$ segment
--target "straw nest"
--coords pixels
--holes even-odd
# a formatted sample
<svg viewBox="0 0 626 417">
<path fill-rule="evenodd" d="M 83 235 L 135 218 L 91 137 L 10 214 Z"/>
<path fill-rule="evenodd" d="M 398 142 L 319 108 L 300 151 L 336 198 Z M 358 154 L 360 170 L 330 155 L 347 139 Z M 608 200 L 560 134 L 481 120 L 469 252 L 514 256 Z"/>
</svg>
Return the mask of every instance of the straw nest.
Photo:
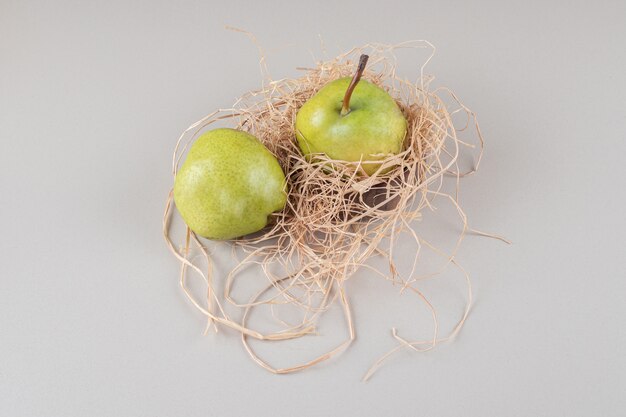
<svg viewBox="0 0 626 417">
<path fill-rule="evenodd" d="M 357 270 L 364 268 L 400 286 L 401 290 L 415 292 L 431 311 L 435 326 L 432 338 L 416 341 L 405 340 L 392 331 L 399 345 L 375 363 L 364 378 L 369 377 L 385 358 L 399 349 L 427 350 L 455 335 L 465 322 L 471 302 L 471 287 L 467 273 L 467 304 L 456 326 L 446 336 L 441 336 L 434 308 L 417 286 L 418 277 L 414 272 L 425 242 L 411 227 L 424 210 L 430 210 L 438 199 L 448 199 L 457 209 L 462 224 L 453 250 L 445 255 L 447 265 L 459 268 L 454 256 L 462 239 L 470 230 L 457 198 L 458 180 L 477 169 L 482 153 L 482 138 L 474 113 L 464 106 L 450 90 L 445 88 L 430 89 L 431 78 L 424 75 L 424 68 L 434 53 L 434 47 L 424 40 L 396 45 L 369 44 L 352 50 L 333 59 L 302 70 L 305 74 L 295 79 L 271 80 L 265 73 L 262 89 L 244 94 L 231 108 L 213 112 L 189 127 L 178 140 L 173 159 L 174 177 L 188 147 L 201 132 L 218 122 L 252 133 L 276 156 L 284 171 L 288 184 L 288 203 L 284 210 L 273 215 L 269 226 L 262 232 L 227 242 L 239 256 L 236 266 L 225 276 L 213 277 L 212 262 L 207 243 L 188 229 L 182 242 L 175 244 L 171 235 L 171 220 L 175 211 L 171 192 L 167 201 L 162 229 L 169 247 L 181 264 L 180 284 L 192 304 L 207 317 L 207 327 L 227 327 L 240 333 L 243 345 L 255 362 L 273 373 L 289 373 L 307 368 L 330 358 L 342 351 L 355 339 L 354 321 L 345 284 Z M 294 125 L 298 109 L 325 84 L 340 77 L 352 76 L 360 53 L 368 53 L 371 61 L 362 77 L 385 89 L 397 102 L 409 124 L 403 152 L 387 157 L 377 173 L 368 176 L 359 167 L 321 155 L 313 160 L 304 159 L 295 140 Z M 292 339 L 314 334 L 319 317 L 337 302 L 345 315 L 347 334 L 345 341 L 323 354 L 297 366 L 282 368 L 272 366 L 251 348 L 250 339 L 269 341 Z M 397 76 L 395 51 L 400 48 L 427 48 L 430 52 L 415 83 Z M 272 308 L 286 304 L 298 310 L 297 318 L 274 316 L 281 330 L 266 332 L 248 327 L 248 319 L 255 309 L 264 306 Z M 246 268 L 256 268 L 255 280 L 264 282 L 265 287 L 249 299 L 236 300 L 231 290 Z M 414 240 L 416 247 L 410 273 L 399 274 L 394 256 L 397 239 L 404 234 Z M 462 150 L 475 147 L 476 156 L 473 168 L 464 173 L 459 171 L 459 157 Z M 190 289 L 189 279 L 199 279 L 205 289 L 201 294 Z M 386 261 L 384 271 L 366 262 L 373 257 L 381 257 Z M 457 181 L 452 193 L 443 191 L 444 181 Z M 455 112 L 464 114 L 462 126 L 454 126 Z"/>
</svg>

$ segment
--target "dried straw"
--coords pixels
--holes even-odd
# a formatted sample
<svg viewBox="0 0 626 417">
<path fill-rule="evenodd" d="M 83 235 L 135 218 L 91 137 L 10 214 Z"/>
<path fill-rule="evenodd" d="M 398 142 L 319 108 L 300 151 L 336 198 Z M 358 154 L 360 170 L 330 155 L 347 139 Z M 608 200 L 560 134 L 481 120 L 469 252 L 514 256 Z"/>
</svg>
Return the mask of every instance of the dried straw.
<svg viewBox="0 0 626 417">
<path fill-rule="evenodd" d="M 394 328 L 392 335 L 400 344 L 374 364 L 365 376 L 367 380 L 388 356 L 403 348 L 425 351 L 455 336 L 463 326 L 471 306 L 471 287 L 469 277 L 455 260 L 456 251 L 464 236 L 470 231 L 465 214 L 458 203 L 458 180 L 478 169 L 482 153 L 483 139 L 474 113 L 464 106 L 452 92 L 446 88 L 428 89 L 431 78 L 424 76 L 424 68 L 434 54 L 435 48 L 427 41 L 413 41 L 397 45 L 369 44 L 307 69 L 301 78 L 272 80 L 268 77 L 262 52 L 261 67 L 265 77 L 262 89 L 244 94 L 231 108 L 218 110 L 203 118 L 184 131 L 177 142 L 173 158 L 174 177 L 186 150 L 199 133 L 215 122 L 227 120 L 232 127 L 247 131 L 256 136 L 278 159 L 288 180 L 288 203 L 283 211 L 272 216 L 271 225 L 260 233 L 231 241 L 234 248 L 246 255 L 225 278 L 223 297 L 216 293 L 211 268 L 211 258 L 204 243 L 188 228 L 184 244 L 175 245 L 170 236 L 170 223 L 174 211 L 171 191 L 168 197 L 163 222 L 163 232 L 169 248 L 181 263 L 180 284 L 189 301 L 208 318 L 207 328 L 225 326 L 240 333 L 244 347 L 256 363 L 271 372 L 281 374 L 302 370 L 333 357 L 347 348 L 355 338 L 353 319 L 344 283 L 360 268 L 365 268 L 417 295 L 431 311 L 434 327 L 433 336 L 427 340 L 408 341 L 400 337 Z M 368 53 L 371 61 L 362 78 L 386 89 L 396 100 L 409 124 L 403 153 L 388 156 L 375 174 L 367 176 L 358 164 L 332 160 L 322 154 L 310 162 L 303 158 L 295 140 L 294 127 L 297 110 L 326 83 L 341 77 L 352 76 L 360 53 Z M 457 209 L 462 225 L 452 253 L 439 253 L 446 258 L 446 266 L 458 267 L 467 281 L 467 304 L 457 324 L 448 335 L 441 337 L 434 307 L 416 285 L 415 269 L 423 247 L 439 251 L 414 231 L 410 225 L 420 218 L 421 210 L 432 209 L 435 198 L 447 198 Z M 334 302 L 342 305 L 348 331 L 345 341 L 324 354 L 298 366 L 279 368 L 270 365 L 256 354 L 249 344 L 250 338 L 266 341 L 293 339 L 314 333 L 317 320 Z M 277 319 L 283 324 L 281 331 L 266 333 L 248 327 L 247 320 L 254 307 L 286 304 L 301 308 L 303 319 L 297 324 L 288 324 L 288 320 Z M 413 82 L 397 77 L 394 51 L 400 48 L 428 48 L 430 55 L 421 68 L 418 82 Z M 235 301 L 231 290 L 244 268 L 255 266 L 267 281 L 267 288 L 245 302 Z M 411 236 L 418 248 L 412 261 L 412 270 L 404 277 L 399 273 L 394 260 L 394 244 L 403 232 Z M 468 172 L 460 172 L 458 162 L 461 149 L 475 146 L 459 138 L 459 132 L 466 132 L 477 141 L 479 153 L 473 169 Z M 189 270 L 206 286 L 206 296 L 198 297 L 188 288 Z M 388 271 L 380 271 L 365 263 L 373 256 L 384 257 Z M 449 194 L 443 191 L 444 176 L 452 176 L 456 182 L 456 192 Z M 453 117 L 459 111 L 467 116 L 463 127 L 454 126 Z M 198 250 L 208 268 L 203 269 L 190 253 Z M 227 314 L 225 304 L 240 310 L 240 319 Z"/>
</svg>

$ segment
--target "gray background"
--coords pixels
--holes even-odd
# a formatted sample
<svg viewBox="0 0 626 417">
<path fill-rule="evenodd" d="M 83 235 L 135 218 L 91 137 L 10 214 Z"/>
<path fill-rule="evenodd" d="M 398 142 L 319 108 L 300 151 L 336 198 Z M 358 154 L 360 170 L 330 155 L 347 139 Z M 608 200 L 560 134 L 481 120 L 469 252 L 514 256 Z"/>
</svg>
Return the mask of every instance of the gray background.
<svg viewBox="0 0 626 417">
<path fill-rule="evenodd" d="M 283 2 L 40 2 L 0 0 L 0 407 L 1 416 L 412 415 L 451 416 L 624 416 L 626 384 L 625 333 L 624 201 L 626 4 L 622 1 L 483 1 L 464 4 L 437 1 Z M 467 326 L 455 341 L 426 354 L 404 352 L 395 357 L 366 385 L 359 381 L 370 364 L 394 344 L 388 330 L 396 323 L 407 338 L 429 328 L 426 314 L 366 273 L 357 276 L 351 290 L 359 340 L 343 356 L 308 372 L 287 376 L 270 375 L 249 361 L 234 332 L 202 337 L 203 320 L 183 297 L 177 283 L 178 265 L 167 251 L 159 230 L 164 200 L 171 184 L 170 157 L 178 133 L 214 108 L 229 106 L 238 95 L 260 85 L 257 50 L 245 36 L 223 29 L 227 24 L 251 30 L 265 47 L 274 78 L 297 76 L 296 66 L 310 66 L 321 53 L 319 34 L 330 56 L 370 41 L 395 43 L 411 39 L 429 39 L 439 50 L 427 72 L 437 76 L 436 85 L 449 85 L 477 113 L 488 145 L 480 172 L 462 183 L 463 205 L 473 226 L 505 235 L 514 242 L 510 247 L 490 239 L 468 237 L 458 257 L 473 278 L 477 301 Z M 444 319 L 458 317 L 462 289 L 442 280 L 428 287 Z M 406 54 L 399 74 L 415 78 L 421 61 Z M 315 353 L 306 343 L 286 350 L 277 362 Z"/>
</svg>

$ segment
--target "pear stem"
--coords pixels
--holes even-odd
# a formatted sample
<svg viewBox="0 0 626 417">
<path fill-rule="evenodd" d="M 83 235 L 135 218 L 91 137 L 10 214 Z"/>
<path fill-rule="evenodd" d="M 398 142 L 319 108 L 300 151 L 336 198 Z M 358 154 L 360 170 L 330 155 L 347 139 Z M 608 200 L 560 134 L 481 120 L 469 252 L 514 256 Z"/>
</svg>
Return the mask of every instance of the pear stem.
<svg viewBox="0 0 626 417">
<path fill-rule="evenodd" d="M 347 89 L 344 97 L 341 112 L 341 116 L 347 115 L 350 111 L 349 105 L 351 96 L 356 86 L 360 80 L 363 73 L 365 69 L 369 56 L 365 54 L 362 54 L 359 59 L 358 67 L 352 79 L 350 84 Z"/>
</svg>

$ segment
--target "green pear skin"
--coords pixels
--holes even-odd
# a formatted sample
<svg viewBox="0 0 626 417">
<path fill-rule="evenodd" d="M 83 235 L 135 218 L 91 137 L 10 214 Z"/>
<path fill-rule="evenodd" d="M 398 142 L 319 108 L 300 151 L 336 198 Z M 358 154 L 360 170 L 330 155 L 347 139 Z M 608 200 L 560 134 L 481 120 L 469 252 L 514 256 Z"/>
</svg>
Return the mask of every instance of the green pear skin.
<svg viewBox="0 0 626 417">
<path fill-rule="evenodd" d="M 407 129 L 407 122 L 399 107 L 390 95 L 379 87 L 365 80 L 359 81 L 354 90 L 350 102 L 350 113 L 341 116 L 342 101 L 352 78 L 341 78 L 327 84 L 321 89 L 300 108 L 296 118 L 296 135 L 299 147 L 305 155 L 316 153 L 323 153 L 333 159 L 357 162 L 362 160 L 375 161 L 382 160 L 390 154 L 397 154 L 401 152 Z M 370 176 L 379 168 L 380 163 L 363 164 L 364 171 Z"/>
<path fill-rule="evenodd" d="M 283 209 L 287 201 L 285 176 L 276 158 L 253 135 L 237 130 L 224 128 L 210 131 L 198 137 L 192 146 L 184 163 L 176 175 L 174 189 L 174 199 L 179 212 L 186 223 L 195 233 L 206 238 L 220 240 L 231 239 L 259 231 L 267 225 L 269 214 Z"/>
</svg>

